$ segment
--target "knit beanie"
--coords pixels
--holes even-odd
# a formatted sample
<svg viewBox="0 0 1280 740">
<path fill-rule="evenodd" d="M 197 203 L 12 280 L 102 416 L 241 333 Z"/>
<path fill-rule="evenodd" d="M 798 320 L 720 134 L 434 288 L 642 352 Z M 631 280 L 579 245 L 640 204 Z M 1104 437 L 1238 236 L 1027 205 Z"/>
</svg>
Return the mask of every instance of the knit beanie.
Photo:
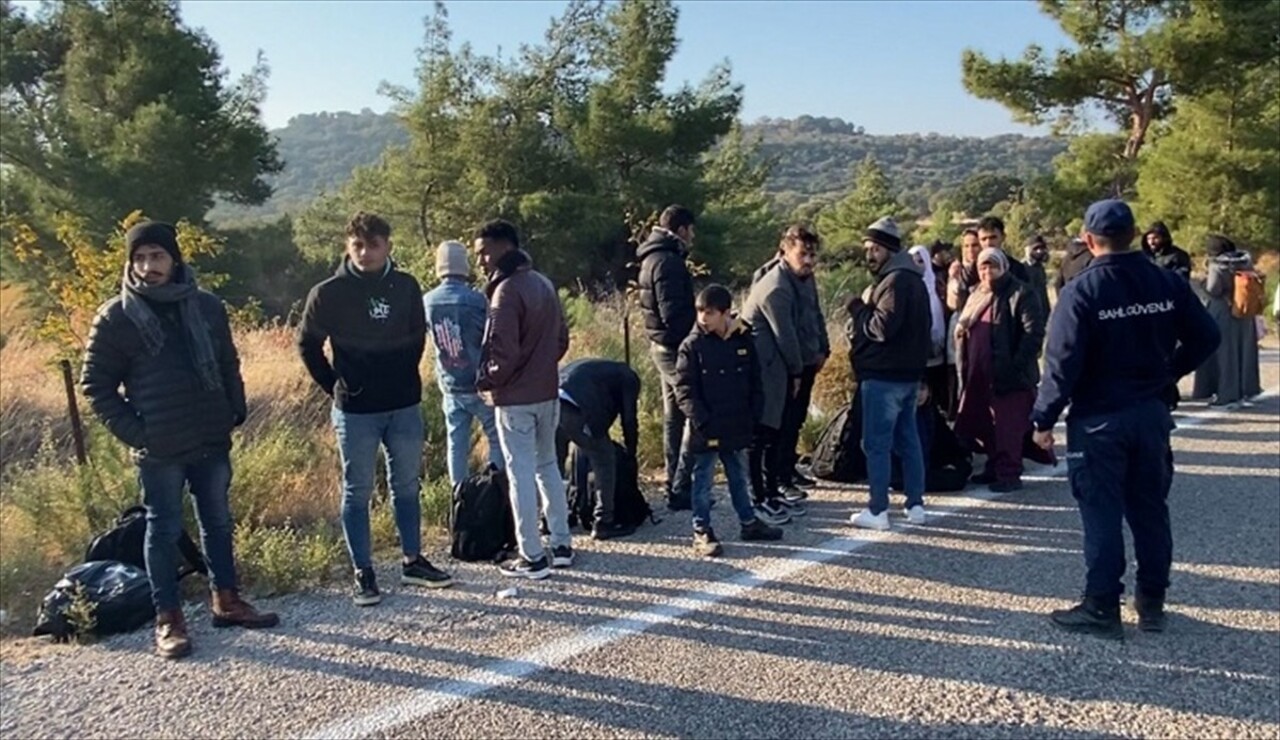
<svg viewBox="0 0 1280 740">
<path fill-rule="evenodd" d="M 442 278 L 448 276 L 465 277 L 469 275 L 471 270 L 466 246 L 456 241 L 445 241 L 438 245 L 435 262 L 435 268 L 436 276 Z"/>
<path fill-rule="evenodd" d="M 864 234 L 864 239 L 868 240 L 893 252 L 899 252 L 902 248 L 900 231 L 896 222 L 892 217 L 885 216 L 879 219 L 870 226 Z"/>
<path fill-rule="evenodd" d="M 143 221 L 130 228 L 125 237 L 128 258 L 131 262 L 134 251 L 143 245 L 154 245 L 163 248 L 177 264 L 183 261 L 177 239 L 177 233 L 175 227 L 167 223 L 155 221 Z"/>
</svg>

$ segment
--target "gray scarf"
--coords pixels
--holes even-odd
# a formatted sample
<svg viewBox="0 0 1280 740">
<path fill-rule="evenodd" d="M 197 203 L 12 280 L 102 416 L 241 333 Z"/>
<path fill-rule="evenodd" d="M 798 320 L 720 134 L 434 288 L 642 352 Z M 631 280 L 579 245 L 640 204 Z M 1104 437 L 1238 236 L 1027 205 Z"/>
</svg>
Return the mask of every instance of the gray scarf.
<svg viewBox="0 0 1280 740">
<path fill-rule="evenodd" d="M 138 329 L 148 353 L 154 356 L 160 354 L 165 338 L 163 326 L 147 301 L 162 303 L 177 303 L 182 323 L 188 336 L 188 344 L 194 365 L 203 387 L 207 390 L 220 390 L 223 386 L 209 327 L 199 306 L 199 292 L 195 275 L 185 263 L 178 263 L 171 281 L 162 285 L 154 286 L 147 284 L 135 274 L 130 265 L 126 264 L 122 284 L 121 297 L 124 313 Z"/>
</svg>

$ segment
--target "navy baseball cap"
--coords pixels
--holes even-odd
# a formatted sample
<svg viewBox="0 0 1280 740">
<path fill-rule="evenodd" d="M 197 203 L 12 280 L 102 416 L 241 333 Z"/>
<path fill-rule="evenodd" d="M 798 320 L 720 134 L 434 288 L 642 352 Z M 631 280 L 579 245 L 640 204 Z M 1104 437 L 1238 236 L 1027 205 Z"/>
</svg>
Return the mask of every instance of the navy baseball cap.
<svg viewBox="0 0 1280 740">
<path fill-rule="evenodd" d="M 1132 211 L 1125 202 L 1115 199 L 1109 199 L 1096 202 L 1090 205 L 1085 213 L 1084 226 L 1088 233 L 1104 236 L 1121 236 L 1134 233 L 1135 227 L 1135 221 Z"/>
</svg>

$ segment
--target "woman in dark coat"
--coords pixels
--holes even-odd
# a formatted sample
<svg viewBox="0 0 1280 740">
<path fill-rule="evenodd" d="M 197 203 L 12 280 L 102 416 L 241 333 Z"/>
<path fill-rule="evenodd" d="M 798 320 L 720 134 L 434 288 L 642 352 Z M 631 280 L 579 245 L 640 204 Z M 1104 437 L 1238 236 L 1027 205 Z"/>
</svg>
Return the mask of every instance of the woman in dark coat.
<svg viewBox="0 0 1280 740">
<path fill-rule="evenodd" d="M 1035 289 L 1010 275 L 1008 259 L 1001 250 L 987 248 L 979 255 L 978 266 L 981 283 L 964 306 L 956 327 L 958 373 L 962 387 L 955 429 L 957 436 L 988 455 L 985 469 L 973 482 L 989 484 L 992 491 L 1005 492 L 1020 490 L 1024 439 L 1030 429 L 1030 414 L 1039 378 L 1038 356 L 1045 336 L 1047 311 Z"/>
<path fill-rule="evenodd" d="M 1255 317 L 1235 317 L 1232 312 L 1236 273 L 1254 269 L 1249 254 L 1240 250 L 1225 236 L 1212 235 L 1207 238 L 1208 275 L 1203 284 L 1193 283 L 1221 332 L 1222 341 L 1217 351 L 1195 373 L 1192 399 L 1211 399 L 1211 405 L 1234 407 L 1261 393 L 1258 340 Z"/>
</svg>

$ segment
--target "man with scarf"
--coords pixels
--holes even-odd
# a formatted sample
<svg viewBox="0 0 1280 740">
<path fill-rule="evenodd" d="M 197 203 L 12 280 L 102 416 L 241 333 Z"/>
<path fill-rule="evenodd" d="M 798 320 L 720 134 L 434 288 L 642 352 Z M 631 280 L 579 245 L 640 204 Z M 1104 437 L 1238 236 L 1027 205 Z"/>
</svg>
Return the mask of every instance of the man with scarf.
<svg viewBox="0 0 1280 740">
<path fill-rule="evenodd" d="M 1126 562 L 1123 522 L 1128 521 L 1137 562 L 1135 609 L 1141 631 L 1162 631 L 1165 626 L 1164 604 L 1172 560 L 1172 537 L 1167 500 L 1174 474 L 1170 435 L 1173 425 L 1166 390 L 1204 361 L 1220 343 L 1219 331 L 1187 282 L 1154 265 L 1145 255 L 1130 248 L 1135 236 L 1133 213 L 1123 201 L 1106 200 L 1093 203 L 1085 213 L 1085 241 L 1094 258 L 1089 267 L 1064 287 L 1050 321 L 1044 375 L 1031 416 L 1037 445 L 1052 450 L 1055 424 L 1068 405 L 1068 478 L 1082 518 L 1087 573 L 1083 600 L 1072 608 L 1053 611 L 1050 618 L 1059 628 L 1114 639 L 1123 638 L 1120 605 Z"/>
<path fill-rule="evenodd" d="M 156 612 L 155 645 L 158 655 L 174 660 L 192 652 L 178 591 L 179 541 L 183 531 L 183 490 L 188 489 L 193 497 L 212 588 L 212 620 L 215 627 L 265 628 L 279 624 L 277 614 L 258 612 L 238 595 L 232 540 L 233 528 L 229 505 L 231 430 L 246 420 L 245 393 L 225 308 L 217 297 L 199 289 L 193 272 L 182 258 L 175 229 L 169 224 L 145 221 L 132 227 L 125 236 L 127 252 L 121 294 L 99 308 L 89 335 L 80 383 L 94 413 L 111 433 L 131 448 L 138 467 L 147 523 L 144 552 Z"/>
<path fill-rule="evenodd" d="M 507 470 L 510 502 L 515 524 L 519 557 L 500 565 L 502 575 L 539 580 L 549 576 L 552 568 L 569 568 L 573 562 L 565 486 L 557 456 L 557 433 L 561 409 L 558 364 L 569 348 L 568 328 L 555 287 L 548 278 L 533 269 L 530 255 L 520 248 L 519 236 L 513 224 L 497 219 L 482 226 L 475 234 L 474 248 L 479 262 L 491 277 L 485 291 L 490 305 L 476 387 L 495 408 L 499 438 Z M 544 548 L 539 531 L 539 497 L 545 515 L 551 548 L 549 555 Z"/>
<path fill-rule="evenodd" d="M 1174 245 L 1170 231 L 1163 222 L 1158 221 L 1153 223 L 1149 230 L 1143 235 L 1142 248 L 1155 262 L 1158 266 L 1176 273 L 1185 279 L 1190 280 L 1192 268 L 1190 256 L 1186 251 Z"/>
<path fill-rule="evenodd" d="M 438 589 L 452 584 L 451 578 L 421 555 L 420 477 L 424 430 L 420 406 L 422 391 L 419 364 L 426 342 L 426 323 L 421 288 L 412 276 L 397 269 L 390 257 L 390 225 L 377 215 L 360 211 L 346 224 L 346 253 L 335 275 L 315 286 L 308 294 L 298 337 L 300 355 L 313 380 L 333 401 L 331 420 L 336 432 L 342 468 L 341 524 L 354 571 L 353 604 L 370 607 L 382 601 L 373 565 L 369 510 L 375 481 L 375 467 L 380 446 L 385 452 L 387 474 L 402 553 L 400 583 Z M 332 350 L 332 364 L 323 349 L 327 339 Z"/>
</svg>

